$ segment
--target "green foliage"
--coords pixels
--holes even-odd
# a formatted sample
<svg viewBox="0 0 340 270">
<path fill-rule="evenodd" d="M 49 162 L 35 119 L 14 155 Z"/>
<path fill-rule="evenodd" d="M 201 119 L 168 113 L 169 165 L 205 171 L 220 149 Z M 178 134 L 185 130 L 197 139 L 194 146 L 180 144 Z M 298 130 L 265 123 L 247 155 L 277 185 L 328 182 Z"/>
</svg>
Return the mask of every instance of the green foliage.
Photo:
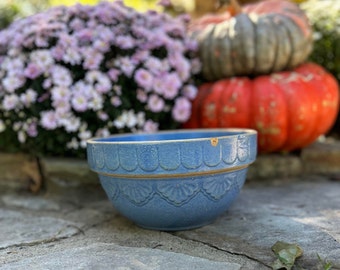
<svg viewBox="0 0 340 270">
<path fill-rule="evenodd" d="M 77 3 L 83 4 L 86 5 L 94 5 L 98 3 L 100 1 L 98 0 L 48 0 L 49 4 L 52 6 L 64 5 L 69 6 L 73 5 Z"/>
<path fill-rule="evenodd" d="M 69 6 L 79 3 L 87 5 L 94 5 L 104 0 L 7 0 L 3 1 L 0 1 L 0 30 L 6 28 L 13 20 L 31 15 L 44 10 L 52 6 L 64 5 Z M 139 11 L 145 11 L 151 9 L 160 11 L 163 9 L 157 4 L 158 0 L 124 0 L 125 4 Z M 113 0 L 107 0 L 110 1 L 115 1 Z"/>
<path fill-rule="evenodd" d="M 291 270 L 293 269 L 302 270 L 306 269 L 296 263 L 296 259 L 297 259 L 303 255 L 303 251 L 301 247 L 297 244 L 293 244 L 281 241 L 277 241 L 271 248 L 275 255 L 276 259 L 271 266 L 272 270 Z M 333 269 L 332 263 L 327 260 L 322 258 L 319 254 L 317 254 L 318 262 L 313 269 L 324 270 L 329 270 Z"/>
<path fill-rule="evenodd" d="M 12 0 L 9 0 L 5 1 L 0 1 L 0 30 L 6 28 L 13 20 L 31 15 L 43 10 L 49 7 L 49 5 L 48 1 L 44 0 L 18 0 L 14 1 Z"/>
<path fill-rule="evenodd" d="M 306 13 L 309 18 L 314 30 L 314 48 L 311 56 L 311 60 L 323 66 L 328 70 L 340 81 L 340 0 L 309 0 L 301 4 L 301 7 Z"/>
<path fill-rule="evenodd" d="M 150 9 L 159 10 L 160 10 L 160 6 L 157 5 L 158 0 L 123 0 L 124 4 L 131 7 L 139 11 L 146 11 Z M 48 0 L 48 1 L 51 6 L 63 5 L 70 6 L 79 3 L 86 5 L 95 5 L 104 0 Z M 113 0 L 106 0 L 111 2 L 115 0 Z"/>
<path fill-rule="evenodd" d="M 13 20 L 19 12 L 19 10 L 17 6 L 13 5 L 3 5 L 1 6 L 0 7 L 0 30 L 7 27 Z"/>
<path fill-rule="evenodd" d="M 326 260 L 322 259 L 320 255 L 318 253 L 317 255 L 319 262 L 320 266 L 321 264 L 321 269 L 326 270 L 331 270 L 332 268 L 332 263 Z"/>
</svg>

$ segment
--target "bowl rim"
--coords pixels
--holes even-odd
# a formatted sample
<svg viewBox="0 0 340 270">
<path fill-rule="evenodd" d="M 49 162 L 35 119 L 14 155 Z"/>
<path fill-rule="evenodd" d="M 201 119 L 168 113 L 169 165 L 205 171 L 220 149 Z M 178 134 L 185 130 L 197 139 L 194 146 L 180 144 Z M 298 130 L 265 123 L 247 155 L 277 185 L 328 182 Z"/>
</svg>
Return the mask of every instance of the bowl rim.
<svg viewBox="0 0 340 270">
<path fill-rule="evenodd" d="M 194 142 L 205 141 L 215 139 L 233 138 L 242 135 L 257 135 L 258 133 L 255 129 L 243 128 L 199 128 L 197 129 L 185 129 L 165 130 L 149 133 L 144 132 L 142 133 L 124 133 L 111 135 L 107 137 L 94 137 L 87 140 L 87 144 L 108 144 L 123 145 L 130 144 L 128 145 L 151 144 L 170 143 L 189 142 L 187 141 Z M 134 137 L 152 135 L 178 133 L 207 133 L 220 132 L 222 133 L 229 132 L 232 134 L 217 136 L 211 136 L 195 138 L 179 139 L 150 140 L 126 141 L 109 141 L 110 138 L 122 138 L 130 136 Z"/>
</svg>

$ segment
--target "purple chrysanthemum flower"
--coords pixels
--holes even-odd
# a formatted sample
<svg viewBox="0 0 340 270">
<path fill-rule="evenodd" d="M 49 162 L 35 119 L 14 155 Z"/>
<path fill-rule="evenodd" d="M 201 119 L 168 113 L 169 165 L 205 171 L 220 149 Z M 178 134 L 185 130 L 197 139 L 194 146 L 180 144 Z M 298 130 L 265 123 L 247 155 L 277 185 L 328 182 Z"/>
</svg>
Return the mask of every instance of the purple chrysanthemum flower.
<svg viewBox="0 0 340 270">
<path fill-rule="evenodd" d="M 197 90 L 193 83 L 192 76 L 200 71 L 200 62 L 196 56 L 197 44 L 186 35 L 187 22 L 182 18 L 175 18 L 163 13 L 152 11 L 141 13 L 124 5 L 122 1 L 112 2 L 101 2 L 93 6 L 82 5 L 54 7 L 38 14 L 14 21 L 8 28 L 0 32 L 0 134 L 13 131 L 18 135 L 12 137 L 21 143 L 42 146 L 36 151 L 55 150 L 60 154 L 67 149 L 73 154 L 81 153 L 86 145 L 86 139 L 95 134 L 102 136 L 118 132 L 152 132 L 165 128 L 174 128 L 190 116 L 190 101 L 196 96 Z"/>
<path fill-rule="evenodd" d="M 33 63 L 29 63 L 27 67 L 25 68 L 24 73 L 25 76 L 30 79 L 34 79 L 41 75 L 43 72 L 43 70 L 39 68 L 37 64 Z"/>
<path fill-rule="evenodd" d="M 180 97 L 175 100 L 175 104 L 174 107 L 172 111 L 172 115 L 175 120 L 179 122 L 185 122 L 189 119 L 191 112 L 191 104 L 189 100 L 183 97 Z"/>
<path fill-rule="evenodd" d="M 165 104 L 164 100 L 160 97 L 157 95 L 154 94 L 149 97 L 148 102 L 147 104 L 150 111 L 155 113 L 163 111 Z"/>
<path fill-rule="evenodd" d="M 41 118 L 40 123 L 42 127 L 48 130 L 53 130 L 57 128 L 58 126 L 57 116 L 55 112 L 53 111 L 44 111 L 40 113 Z"/>
<path fill-rule="evenodd" d="M 158 131 L 159 125 L 159 124 L 151 120 L 147 120 L 144 125 L 143 130 L 144 132 L 151 133 Z"/>
<path fill-rule="evenodd" d="M 28 136 L 32 137 L 36 137 L 38 135 L 37 124 L 36 122 L 32 122 L 28 124 L 26 132 L 27 132 Z"/>
<path fill-rule="evenodd" d="M 10 94 L 5 96 L 2 102 L 2 106 L 3 110 L 8 111 L 12 110 L 16 108 L 20 101 L 19 97 L 18 96 L 14 94 Z"/>
<path fill-rule="evenodd" d="M 166 74 L 164 77 L 164 84 L 165 90 L 163 94 L 163 96 L 167 99 L 173 99 L 178 95 L 180 87 L 181 87 L 182 83 L 180 78 L 178 74 L 173 72 L 172 73 Z"/>
<path fill-rule="evenodd" d="M 141 69 L 137 70 L 134 76 L 134 78 L 138 86 L 145 89 L 147 91 L 151 90 L 153 82 L 153 77 L 151 73 L 144 69 Z"/>
<path fill-rule="evenodd" d="M 84 112 L 86 111 L 88 107 L 88 103 L 86 98 L 83 96 L 85 95 L 77 94 L 72 97 L 71 102 L 73 109 L 78 112 Z"/>
</svg>

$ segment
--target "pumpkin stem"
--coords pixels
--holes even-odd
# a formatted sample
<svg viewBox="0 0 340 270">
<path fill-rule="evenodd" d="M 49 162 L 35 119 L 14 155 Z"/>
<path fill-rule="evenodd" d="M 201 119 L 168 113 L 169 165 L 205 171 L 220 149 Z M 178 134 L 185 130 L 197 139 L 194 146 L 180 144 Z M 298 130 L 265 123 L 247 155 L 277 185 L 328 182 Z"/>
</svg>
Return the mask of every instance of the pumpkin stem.
<svg viewBox="0 0 340 270">
<path fill-rule="evenodd" d="M 235 16 L 241 13 L 242 11 L 242 10 L 241 6 L 237 0 L 230 0 L 231 13 L 233 17 L 234 16 Z"/>
</svg>

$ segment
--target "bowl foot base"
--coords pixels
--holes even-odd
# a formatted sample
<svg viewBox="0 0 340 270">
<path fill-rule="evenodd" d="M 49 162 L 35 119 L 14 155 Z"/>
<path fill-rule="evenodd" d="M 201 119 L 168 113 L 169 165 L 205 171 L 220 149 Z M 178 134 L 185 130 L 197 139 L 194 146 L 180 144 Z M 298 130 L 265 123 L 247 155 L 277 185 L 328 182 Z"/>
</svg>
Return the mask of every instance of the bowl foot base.
<svg viewBox="0 0 340 270">
<path fill-rule="evenodd" d="M 162 231 L 167 231 L 171 232 L 178 231 L 191 230 L 199 228 L 210 224 L 214 222 L 214 220 L 210 221 L 199 224 L 184 226 L 172 226 L 166 227 L 168 226 L 161 227 L 157 227 L 149 226 L 141 224 L 135 223 L 138 227 L 140 227 L 144 229 Z"/>
</svg>

